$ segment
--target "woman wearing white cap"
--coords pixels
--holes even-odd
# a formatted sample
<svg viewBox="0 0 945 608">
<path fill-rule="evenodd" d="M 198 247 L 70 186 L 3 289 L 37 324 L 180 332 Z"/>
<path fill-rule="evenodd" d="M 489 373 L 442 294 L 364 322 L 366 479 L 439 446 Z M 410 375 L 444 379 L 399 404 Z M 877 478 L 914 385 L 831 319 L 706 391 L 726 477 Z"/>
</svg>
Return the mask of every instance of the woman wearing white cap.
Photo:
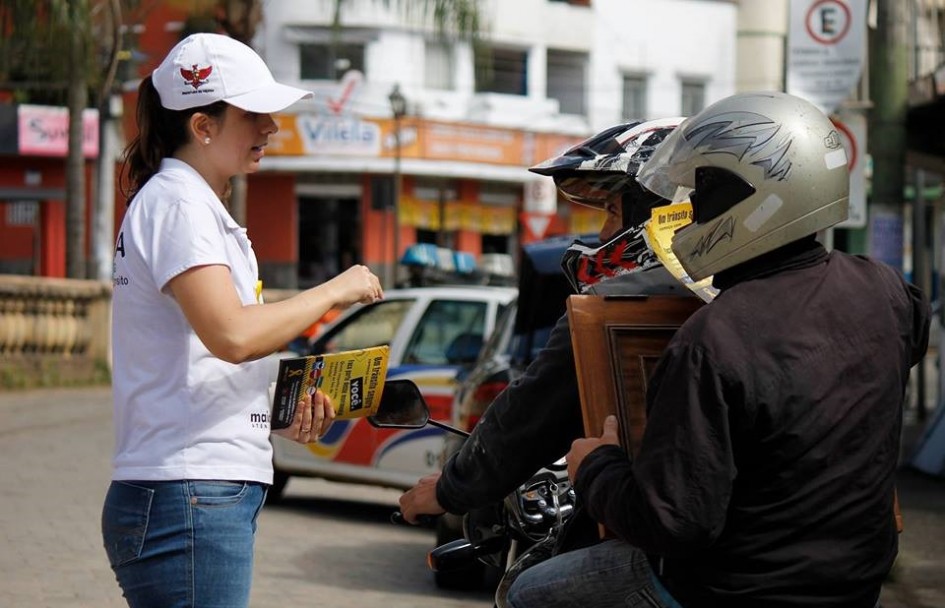
<svg viewBox="0 0 945 608">
<path fill-rule="evenodd" d="M 248 606 L 256 519 L 272 479 L 267 366 L 259 360 L 295 337 L 331 309 L 384 297 L 377 277 L 363 265 L 354 266 L 327 282 L 279 303 L 262 304 L 256 259 L 245 230 L 236 224 L 224 206 L 230 178 L 257 170 L 269 137 L 278 130 L 270 115 L 312 94 L 276 82 L 260 57 L 250 47 L 219 34 L 194 34 L 178 44 L 140 87 L 137 114 L 139 133 L 127 150 L 126 168 L 132 194 L 116 243 L 113 304 L 113 380 L 115 428 L 114 471 L 101 518 L 107 555 L 129 606 Z M 319 392 L 300 407 L 292 427 L 278 432 L 304 444 L 319 439 L 335 416 L 330 402 Z"/>
</svg>

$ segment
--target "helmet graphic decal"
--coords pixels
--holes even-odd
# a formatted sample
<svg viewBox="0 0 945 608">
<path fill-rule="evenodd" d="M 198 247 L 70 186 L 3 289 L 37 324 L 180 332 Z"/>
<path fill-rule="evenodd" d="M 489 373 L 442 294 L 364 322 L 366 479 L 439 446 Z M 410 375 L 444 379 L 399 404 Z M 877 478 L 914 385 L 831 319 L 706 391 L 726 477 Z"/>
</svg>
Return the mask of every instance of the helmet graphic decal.
<svg viewBox="0 0 945 608">
<path fill-rule="evenodd" d="M 592 286 L 600 282 L 622 275 L 645 270 L 660 263 L 654 251 L 648 245 L 645 234 L 645 225 L 639 225 L 622 232 L 607 242 L 595 248 L 576 240 L 563 255 L 561 264 L 564 274 L 577 293 L 584 293 Z"/>
<path fill-rule="evenodd" d="M 719 221 L 707 232 L 699 238 L 692 251 L 694 258 L 708 253 L 718 244 L 726 240 L 732 240 L 734 236 L 735 226 L 735 219 L 731 216 L 727 216 Z"/>
<path fill-rule="evenodd" d="M 195 89 L 199 89 L 199 87 L 207 83 L 207 81 L 213 69 L 212 65 L 204 68 L 199 68 L 197 64 L 193 64 L 191 71 L 180 67 L 180 72 L 185 81 Z"/>
<path fill-rule="evenodd" d="M 741 162 L 746 162 L 761 167 L 764 172 L 764 178 L 782 181 L 788 178 L 792 165 L 788 155 L 793 141 L 789 134 L 778 138 L 781 125 L 760 114 L 749 112 L 730 112 L 711 116 L 687 129 L 684 135 L 685 139 L 691 142 L 694 150 L 702 154 L 723 153 L 733 155 Z"/>
<path fill-rule="evenodd" d="M 634 161 L 636 165 L 640 165 L 648 159 L 653 147 L 661 142 L 675 126 L 671 118 L 669 122 L 656 120 L 642 123 L 636 126 L 615 138 L 625 149 L 625 153 L 628 161 Z M 644 154 L 639 155 L 642 150 Z"/>
</svg>

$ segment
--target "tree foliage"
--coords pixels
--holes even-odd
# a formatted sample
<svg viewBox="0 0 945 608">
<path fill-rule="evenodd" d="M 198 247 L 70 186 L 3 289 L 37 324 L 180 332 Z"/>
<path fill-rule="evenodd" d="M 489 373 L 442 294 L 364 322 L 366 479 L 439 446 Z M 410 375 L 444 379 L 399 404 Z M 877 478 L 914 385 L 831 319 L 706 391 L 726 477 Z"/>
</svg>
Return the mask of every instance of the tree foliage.
<svg viewBox="0 0 945 608">
<path fill-rule="evenodd" d="M 81 149 L 83 109 L 89 106 L 103 108 L 112 92 L 120 58 L 130 58 L 128 26 L 141 23 L 145 15 L 163 1 L 173 4 L 189 15 L 183 34 L 199 31 L 221 31 L 249 45 L 263 18 L 262 0 L 0 0 L 0 92 L 6 91 L 13 102 L 63 106 L 69 107 L 70 121 L 66 184 L 67 212 L 67 272 L 69 277 L 82 278 L 86 275 L 84 158 Z M 436 34 L 444 38 L 471 40 L 477 47 L 482 27 L 479 0 L 371 0 L 403 11 L 408 18 L 431 19 Z M 334 0 L 333 28 L 337 33 L 342 27 L 343 8 L 349 0 Z M 237 208 L 234 215 L 242 222 L 244 210 Z"/>
<path fill-rule="evenodd" d="M 15 102 L 66 106 L 70 78 L 75 76 L 73 62 L 83 70 L 88 88 L 90 105 L 99 106 L 111 90 L 120 58 L 129 58 L 134 42 L 127 32 L 163 1 L 167 2 L 189 15 L 183 34 L 199 31 L 220 31 L 246 43 L 251 42 L 263 18 L 262 0 L 0 0 L 0 90 L 10 91 Z M 399 10 L 409 19 L 429 22 L 438 36 L 448 39 L 470 41 L 479 46 L 484 30 L 480 0 L 371 0 L 388 9 Z M 355 0 L 333 0 L 332 24 L 337 32 L 343 27 L 344 8 Z M 77 42 L 84 50 L 82 58 L 70 57 Z"/>
<path fill-rule="evenodd" d="M 75 68 L 82 71 L 91 94 L 91 102 L 97 103 L 108 80 L 114 77 L 113 65 L 117 63 L 117 53 L 120 46 L 120 3 L 116 0 L 0 0 L 0 89 L 12 91 L 14 102 L 55 105 L 66 105 L 70 79 L 75 76 Z M 73 56 L 77 48 L 83 53 L 78 57 Z"/>
</svg>

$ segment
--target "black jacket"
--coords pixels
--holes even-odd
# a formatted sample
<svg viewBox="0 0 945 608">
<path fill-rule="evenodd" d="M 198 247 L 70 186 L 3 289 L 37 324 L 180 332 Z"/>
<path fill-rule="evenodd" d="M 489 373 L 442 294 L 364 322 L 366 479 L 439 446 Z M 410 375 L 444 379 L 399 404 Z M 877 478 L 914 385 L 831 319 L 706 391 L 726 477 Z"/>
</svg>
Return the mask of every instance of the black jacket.
<svg viewBox="0 0 945 608">
<path fill-rule="evenodd" d="M 638 456 L 632 464 L 622 449 L 608 445 L 590 453 L 577 473 L 576 488 L 591 515 L 619 537 L 651 554 L 669 591 L 686 607 L 872 607 L 898 550 L 893 514 L 893 477 L 898 458 L 903 399 L 911 366 L 919 362 L 927 349 L 930 310 L 922 293 L 885 264 L 837 252 L 828 253 L 813 240 L 803 240 L 715 277 L 722 294 L 694 314 L 675 335 L 654 372 L 647 394 L 648 421 Z"/>
<path fill-rule="evenodd" d="M 460 514 L 501 500 L 541 468 L 563 457 L 568 451 L 573 440 L 584 436 L 582 416 L 568 320 L 564 314 L 552 330 L 548 342 L 520 377 L 510 384 L 487 409 L 461 450 L 446 463 L 437 486 L 437 500 L 448 512 Z M 655 267 L 645 271 L 623 275 L 596 285 L 593 294 L 694 296 L 662 267 Z"/>
</svg>

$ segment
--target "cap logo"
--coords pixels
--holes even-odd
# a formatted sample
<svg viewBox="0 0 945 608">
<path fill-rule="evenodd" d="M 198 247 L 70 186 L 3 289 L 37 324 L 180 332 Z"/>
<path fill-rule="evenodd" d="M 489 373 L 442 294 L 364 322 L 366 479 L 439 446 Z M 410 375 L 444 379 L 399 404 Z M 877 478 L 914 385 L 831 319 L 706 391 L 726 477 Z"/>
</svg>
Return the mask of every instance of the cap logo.
<svg viewBox="0 0 945 608">
<path fill-rule="evenodd" d="M 188 70 L 184 68 L 180 68 L 180 72 L 185 81 L 192 86 L 195 90 L 206 83 L 213 69 L 211 65 L 204 68 L 199 68 L 197 64 L 193 64 L 192 69 Z"/>
</svg>

